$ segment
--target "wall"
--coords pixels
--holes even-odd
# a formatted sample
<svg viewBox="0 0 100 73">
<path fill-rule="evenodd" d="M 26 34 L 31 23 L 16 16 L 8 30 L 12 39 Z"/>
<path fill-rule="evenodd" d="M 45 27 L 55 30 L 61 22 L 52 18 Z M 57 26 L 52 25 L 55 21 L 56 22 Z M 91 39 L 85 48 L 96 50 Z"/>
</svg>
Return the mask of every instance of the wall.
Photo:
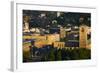
<svg viewBox="0 0 100 73">
<path fill-rule="evenodd" d="M 59 73 L 99 73 L 100 69 L 100 56 L 99 58 L 100 54 L 99 51 L 100 51 L 99 47 L 100 41 L 99 42 L 100 32 L 99 34 L 100 28 L 99 30 L 100 24 L 100 20 L 99 22 L 100 16 L 100 3 L 99 5 L 100 1 L 99 3 L 100 0 L 32 0 L 30 1 L 34 1 L 34 3 L 40 3 L 38 2 L 45 4 L 55 4 L 64 5 L 62 4 L 68 5 L 85 6 L 93 6 L 97 7 L 98 14 L 97 17 L 98 22 L 95 27 L 97 28 L 96 31 L 98 31 L 94 33 L 96 33 L 96 36 L 94 37 L 96 41 L 95 42 L 95 43 L 98 48 L 98 54 L 97 52 L 98 58 L 98 65 L 95 67 L 89 67 L 73 68 L 66 68 L 68 69 L 64 68 L 65 69 L 47 70 L 43 71 L 39 70 L 34 72 L 33 70 L 34 73 L 36 72 L 37 73 L 53 73 L 51 72 L 56 73 L 54 72 Z M 10 20 L 11 16 L 10 11 L 11 7 L 10 9 L 10 1 L 12 0 L 0 0 L 0 73 L 11 73 L 10 69 L 9 71 L 10 65 L 10 44 L 11 46 L 10 42 L 11 38 L 10 40 L 10 34 L 11 30 L 10 32 L 11 27 L 10 24 Z M 25 72 L 28 73 L 30 72 Z M 30 0 L 28 0 L 26 0 L 28 1 Z"/>
</svg>

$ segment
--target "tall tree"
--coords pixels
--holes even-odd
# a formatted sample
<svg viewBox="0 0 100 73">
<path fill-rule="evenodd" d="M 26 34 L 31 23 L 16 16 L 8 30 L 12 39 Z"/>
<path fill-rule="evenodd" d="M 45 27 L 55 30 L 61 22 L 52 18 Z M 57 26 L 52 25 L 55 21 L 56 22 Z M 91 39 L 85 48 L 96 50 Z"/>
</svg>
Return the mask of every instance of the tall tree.
<svg viewBox="0 0 100 73">
<path fill-rule="evenodd" d="M 56 56 L 57 61 L 58 60 L 62 60 L 61 51 L 62 50 L 58 50 Z"/>
<path fill-rule="evenodd" d="M 49 61 L 54 61 L 55 59 L 55 57 L 53 48 L 52 48 L 49 53 L 48 58 Z"/>
</svg>

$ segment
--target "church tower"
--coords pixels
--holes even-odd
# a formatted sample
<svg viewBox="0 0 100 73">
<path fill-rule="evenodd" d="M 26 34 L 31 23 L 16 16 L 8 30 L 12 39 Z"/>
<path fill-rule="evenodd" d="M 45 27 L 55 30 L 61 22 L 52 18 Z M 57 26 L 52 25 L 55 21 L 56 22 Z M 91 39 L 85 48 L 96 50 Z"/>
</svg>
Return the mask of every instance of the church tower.
<svg viewBox="0 0 100 73">
<path fill-rule="evenodd" d="M 88 26 L 84 25 L 81 25 L 79 31 L 79 47 L 82 48 L 86 48 L 87 46 L 87 38 Z"/>
</svg>

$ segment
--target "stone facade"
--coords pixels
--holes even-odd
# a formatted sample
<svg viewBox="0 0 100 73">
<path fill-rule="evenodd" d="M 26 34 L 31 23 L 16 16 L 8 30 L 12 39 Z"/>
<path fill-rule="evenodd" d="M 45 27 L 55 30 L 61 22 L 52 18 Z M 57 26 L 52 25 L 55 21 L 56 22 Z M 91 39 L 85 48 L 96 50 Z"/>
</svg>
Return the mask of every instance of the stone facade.
<svg viewBox="0 0 100 73">
<path fill-rule="evenodd" d="M 81 25 L 79 31 L 79 47 L 82 48 L 86 48 L 87 44 L 87 38 L 88 26 L 84 25 Z"/>
</svg>

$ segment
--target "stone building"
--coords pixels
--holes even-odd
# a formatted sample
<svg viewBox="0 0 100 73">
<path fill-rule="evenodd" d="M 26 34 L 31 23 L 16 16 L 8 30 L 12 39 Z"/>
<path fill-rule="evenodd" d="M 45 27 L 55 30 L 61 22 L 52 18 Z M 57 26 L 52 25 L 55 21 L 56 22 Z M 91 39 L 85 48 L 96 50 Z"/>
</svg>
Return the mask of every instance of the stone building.
<svg viewBox="0 0 100 73">
<path fill-rule="evenodd" d="M 60 49 L 65 48 L 65 42 L 54 42 L 53 45 L 54 47 Z"/>
<path fill-rule="evenodd" d="M 60 38 L 65 38 L 66 37 L 66 33 L 65 29 L 66 28 L 60 27 Z"/>
<path fill-rule="evenodd" d="M 52 45 L 52 43 L 56 41 L 60 41 L 60 39 L 59 34 L 49 34 L 47 35 L 46 36 L 46 40 L 48 41 L 48 45 Z"/>
<path fill-rule="evenodd" d="M 88 40 L 87 39 L 88 28 L 89 27 L 85 25 L 81 25 L 79 31 L 79 47 L 82 48 L 86 48 Z"/>
</svg>

